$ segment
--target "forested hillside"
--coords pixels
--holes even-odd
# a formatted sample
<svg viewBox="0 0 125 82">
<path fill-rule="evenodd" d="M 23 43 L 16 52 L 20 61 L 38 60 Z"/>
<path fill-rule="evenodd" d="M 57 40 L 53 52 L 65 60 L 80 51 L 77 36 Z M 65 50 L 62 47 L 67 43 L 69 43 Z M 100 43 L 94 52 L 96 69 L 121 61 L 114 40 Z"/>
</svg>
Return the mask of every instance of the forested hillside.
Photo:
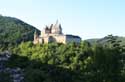
<svg viewBox="0 0 125 82">
<path fill-rule="evenodd" d="M 125 37 L 115 36 L 111 35 L 107 35 L 109 36 L 105 36 L 104 38 L 92 39 L 85 40 L 88 42 L 93 45 L 96 44 L 107 45 L 109 43 L 107 41 L 112 37 L 118 41 L 122 41 L 120 43 L 120 45 L 125 45 Z"/>
<path fill-rule="evenodd" d="M 16 18 L 3 16 L 0 15 L 0 46 L 2 44 L 6 44 L 7 47 L 7 44 L 20 43 L 22 41 L 29 41 L 33 40 L 33 35 L 35 30 L 37 30 L 39 33 L 39 30 L 32 26 Z"/>
<path fill-rule="evenodd" d="M 74 43 L 67 44 L 67 45 L 55 43 L 43 44 L 39 45 L 41 44 L 33 45 L 33 43 L 31 42 L 24 42 L 17 46 L 11 48 L 10 50 L 13 54 L 7 65 L 7 67 L 13 68 L 18 67 L 19 67 L 24 70 L 24 82 L 124 82 L 125 80 L 125 52 L 124 54 L 125 50 L 120 44 L 120 41 L 118 41 L 112 37 L 107 41 L 110 43 L 110 46 L 104 46 L 96 44 L 97 45 L 92 45 L 85 41 L 80 43 L 79 45 Z"/>
<path fill-rule="evenodd" d="M 119 37 L 110 35 L 105 37 L 101 39 L 94 39 L 83 41 L 79 44 L 72 43 L 66 44 L 55 43 L 41 44 L 34 45 L 32 41 L 33 39 L 33 34 L 36 29 L 39 33 L 39 30 L 38 30 L 34 27 L 20 20 L 15 18 L 9 17 L 0 16 L 0 52 L 6 51 L 6 50 L 10 52 L 12 54 L 10 59 L 7 61 L 2 64 L 4 64 L 6 68 L 12 69 L 17 68 L 21 68 L 22 74 L 24 82 L 125 82 L 125 41 L 124 37 Z M 7 82 L 11 82 L 12 78 L 10 74 L 11 73 L 1 72 L 0 70 L 0 81 Z M 2 69 L 2 65 L 0 65 L 0 69 Z"/>
</svg>

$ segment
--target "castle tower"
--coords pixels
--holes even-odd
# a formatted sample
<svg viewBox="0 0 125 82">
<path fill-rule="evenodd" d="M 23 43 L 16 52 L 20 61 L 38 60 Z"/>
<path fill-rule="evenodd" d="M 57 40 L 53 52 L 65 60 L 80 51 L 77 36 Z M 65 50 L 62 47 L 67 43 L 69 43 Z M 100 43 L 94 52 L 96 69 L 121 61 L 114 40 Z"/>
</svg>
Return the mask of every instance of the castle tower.
<svg viewBox="0 0 125 82">
<path fill-rule="evenodd" d="M 57 20 L 55 25 L 53 25 L 53 27 L 51 29 L 51 33 L 54 34 L 62 34 L 62 31 L 61 24 L 58 23 L 58 20 Z"/>
<path fill-rule="evenodd" d="M 47 26 L 46 25 L 45 32 L 46 34 L 50 34 L 51 32 L 49 27 Z"/>
<path fill-rule="evenodd" d="M 62 32 L 62 28 L 60 23 L 59 25 L 59 29 L 58 30 L 59 34 L 64 34 Z"/>
<path fill-rule="evenodd" d="M 33 43 L 36 44 L 40 43 L 39 42 L 39 37 L 36 30 L 35 29 L 34 35 L 34 39 Z"/>
</svg>

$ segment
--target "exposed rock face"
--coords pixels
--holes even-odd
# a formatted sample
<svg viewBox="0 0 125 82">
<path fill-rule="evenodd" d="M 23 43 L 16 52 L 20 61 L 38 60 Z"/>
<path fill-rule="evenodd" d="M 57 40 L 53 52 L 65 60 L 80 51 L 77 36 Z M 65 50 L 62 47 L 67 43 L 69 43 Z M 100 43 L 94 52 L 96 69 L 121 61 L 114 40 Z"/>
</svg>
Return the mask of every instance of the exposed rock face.
<svg viewBox="0 0 125 82">
<path fill-rule="evenodd" d="M 11 82 L 23 82 L 24 76 L 23 78 L 23 73 L 22 69 L 18 67 L 14 68 L 12 68 L 6 67 L 5 63 L 6 65 L 6 61 L 8 61 L 11 56 L 11 55 L 12 54 L 7 51 L 4 52 L 0 53 L 0 73 L 5 73 L 9 74 L 9 76 L 11 79 L 11 81 L 9 82 L 13 81 Z M 0 80 L 0 82 L 2 82 L 3 81 L 1 77 Z"/>
</svg>

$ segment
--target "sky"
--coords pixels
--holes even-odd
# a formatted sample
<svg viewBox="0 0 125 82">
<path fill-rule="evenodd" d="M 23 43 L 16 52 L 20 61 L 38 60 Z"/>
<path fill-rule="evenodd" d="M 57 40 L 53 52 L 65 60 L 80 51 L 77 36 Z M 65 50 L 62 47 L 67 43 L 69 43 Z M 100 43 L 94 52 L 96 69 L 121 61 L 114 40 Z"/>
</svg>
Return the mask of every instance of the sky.
<svg viewBox="0 0 125 82">
<path fill-rule="evenodd" d="M 64 35 L 65 34 L 69 34 L 78 35 L 83 38 L 81 39 L 100 38 L 106 36 L 110 34 L 122 36 L 125 36 L 125 0 L 0 0 L 0 14 L 4 16 L 9 16 L 18 18 L 26 22 L 27 23 L 32 25 L 41 30 L 47 25 L 49 25 L 53 23 L 56 23 L 57 18 L 59 22 L 62 26 Z"/>
</svg>

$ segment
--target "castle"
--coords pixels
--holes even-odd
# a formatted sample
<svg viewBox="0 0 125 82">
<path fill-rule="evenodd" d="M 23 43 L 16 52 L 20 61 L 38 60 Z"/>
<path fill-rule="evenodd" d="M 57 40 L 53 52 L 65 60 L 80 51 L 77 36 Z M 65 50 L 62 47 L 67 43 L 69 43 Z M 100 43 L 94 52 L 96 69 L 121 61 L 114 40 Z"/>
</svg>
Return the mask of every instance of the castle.
<svg viewBox="0 0 125 82">
<path fill-rule="evenodd" d="M 33 43 L 36 44 L 40 43 L 39 44 L 54 42 L 61 43 L 63 43 L 64 44 L 72 42 L 79 43 L 81 42 L 81 38 L 79 36 L 71 35 L 65 35 L 62 33 L 62 29 L 61 24 L 58 23 L 58 19 L 56 22 L 56 24 L 51 24 L 50 27 L 48 26 L 45 27 L 41 33 L 41 35 L 38 35 L 36 31 L 35 31 L 34 35 L 34 39 Z"/>
</svg>

